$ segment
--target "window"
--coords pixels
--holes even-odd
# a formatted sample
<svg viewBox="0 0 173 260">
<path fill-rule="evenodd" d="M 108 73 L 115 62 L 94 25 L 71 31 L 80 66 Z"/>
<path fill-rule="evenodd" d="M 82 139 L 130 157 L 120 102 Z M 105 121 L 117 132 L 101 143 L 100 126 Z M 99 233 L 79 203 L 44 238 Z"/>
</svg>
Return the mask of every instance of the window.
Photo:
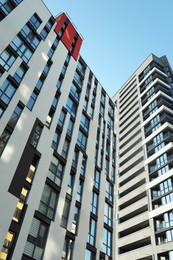
<svg viewBox="0 0 173 260">
<path fill-rule="evenodd" d="M 28 63 L 33 53 L 29 48 L 19 36 L 16 36 L 10 44 L 11 46 L 23 60 L 24 62 Z"/>
<path fill-rule="evenodd" d="M 96 147 L 95 149 L 94 162 L 97 166 L 98 156 L 98 148 Z"/>
<path fill-rule="evenodd" d="M 80 170 L 80 173 L 83 177 L 85 175 L 86 167 L 87 158 L 84 156 L 83 156 Z"/>
<path fill-rule="evenodd" d="M 98 205 L 98 194 L 95 192 L 93 192 L 92 202 L 91 207 L 91 211 L 93 214 L 97 215 Z"/>
<path fill-rule="evenodd" d="M 34 217 L 32 221 L 31 227 L 29 233 L 25 246 L 24 251 L 24 255 L 26 255 L 34 259 L 40 260 L 43 259 L 44 249 L 45 249 L 48 232 L 49 227 L 48 226 L 47 224 L 38 219 Z"/>
<path fill-rule="evenodd" d="M 77 234 L 77 230 L 79 222 L 80 208 L 76 206 L 75 207 L 74 212 L 74 216 L 72 224 L 72 228 L 71 232 L 75 234 Z"/>
<path fill-rule="evenodd" d="M 57 92 L 56 95 L 55 95 L 53 100 L 52 103 L 52 107 L 56 110 L 57 105 L 59 100 L 59 96 Z"/>
<path fill-rule="evenodd" d="M 21 30 L 20 32 L 24 37 L 28 43 L 30 45 L 35 49 L 36 49 L 40 42 L 40 40 L 36 35 L 34 31 L 26 24 Z"/>
<path fill-rule="evenodd" d="M 13 128 L 14 128 L 17 123 L 18 120 L 22 112 L 23 108 L 24 107 L 19 105 L 21 104 L 18 104 L 14 110 L 8 122 L 8 125 Z"/>
<path fill-rule="evenodd" d="M 115 172 L 115 167 L 112 166 L 111 175 L 111 179 L 114 183 L 115 181 L 115 174 L 116 170 Z"/>
<path fill-rule="evenodd" d="M 0 259 L 4 260 L 9 258 L 8 257 L 8 256 L 14 240 L 15 236 L 15 234 L 13 232 L 9 231 L 8 231 L 5 238 L 2 248 L 0 252 Z"/>
<path fill-rule="evenodd" d="M 104 227 L 103 236 L 103 251 L 106 255 L 111 256 L 112 256 L 112 233 L 105 228 Z"/>
<path fill-rule="evenodd" d="M 10 133 L 6 130 L 4 130 L 0 137 L 0 157 L 2 155 L 3 151 L 4 150 L 9 139 L 11 135 L 11 133 Z"/>
<path fill-rule="evenodd" d="M 1 0 L 0 3 L 0 8 L 3 12 L 5 15 L 5 16 L 9 14 L 15 7 L 12 3 L 7 0 Z"/>
<path fill-rule="evenodd" d="M 42 195 L 39 206 L 38 211 L 39 211 L 44 215 L 53 220 L 55 215 L 57 204 L 58 199 L 58 195 L 56 191 L 52 188 L 49 185 L 45 184 Z"/>
<path fill-rule="evenodd" d="M 54 136 L 52 142 L 52 148 L 55 150 L 57 150 L 60 138 L 60 134 L 61 135 L 56 129 L 56 133 L 55 131 Z"/>
<path fill-rule="evenodd" d="M 27 108 L 31 110 L 32 110 L 33 107 L 37 99 L 38 95 L 34 90 L 31 95 L 29 101 L 28 99 Z"/>
<path fill-rule="evenodd" d="M 101 151 L 100 157 L 100 161 L 99 165 L 102 170 L 103 166 L 103 153 Z"/>
<path fill-rule="evenodd" d="M 113 215 L 113 208 L 106 202 L 105 201 L 104 216 L 104 223 L 105 223 L 111 227 L 112 227 Z"/>
<path fill-rule="evenodd" d="M 105 160 L 105 174 L 108 175 L 109 175 L 109 162 L 106 158 Z"/>
<path fill-rule="evenodd" d="M 12 219 L 14 220 L 12 221 L 19 222 L 22 215 L 23 208 L 25 204 L 27 197 L 28 193 L 28 189 L 26 189 L 25 187 L 23 188 L 22 189 L 19 200 L 17 204 L 16 209 L 15 211 Z"/>
<path fill-rule="evenodd" d="M 90 86 L 87 86 L 86 93 L 85 92 L 86 97 L 88 97 L 89 99 L 90 91 Z"/>
<path fill-rule="evenodd" d="M 89 114 L 91 119 L 93 119 L 94 113 L 94 109 L 91 105 L 90 109 L 90 113 Z"/>
<path fill-rule="evenodd" d="M 46 24 L 44 28 L 42 30 L 40 34 L 43 40 L 45 40 L 53 25 L 53 23 L 50 18 L 49 20 Z"/>
<path fill-rule="evenodd" d="M 100 113 L 104 118 L 105 109 L 101 103 L 100 106 Z"/>
<path fill-rule="evenodd" d="M 81 119 L 80 124 L 84 130 L 85 130 L 88 134 L 90 121 L 83 113 Z"/>
<path fill-rule="evenodd" d="M 79 180 L 78 188 L 77 193 L 76 200 L 81 203 L 82 199 L 83 185 L 83 181 L 81 180 Z"/>
<path fill-rule="evenodd" d="M 21 65 L 17 70 L 14 75 L 13 77 L 19 84 L 21 82 L 26 72 L 26 68 L 25 67 Z"/>
<path fill-rule="evenodd" d="M 96 233 L 96 221 L 95 220 L 91 218 L 90 221 L 89 226 L 88 239 L 88 243 L 94 246 L 95 245 Z"/>
<path fill-rule="evenodd" d="M 101 96 L 101 101 L 105 106 L 106 97 L 104 93 L 102 93 Z"/>
<path fill-rule="evenodd" d="M 0 58 L 0 65 L 7 71 L 10 69 L 14 62 L 16 58 L 9 50 L 5 50 L 1 53 Z"/>
<path fill-rule="evenodd" d="M 69 142 L 67 139 L 64 141 L 64 143 L 61 155 L 64 159 L 67 159 L 68 152 L 70 143 Z"/>
<path fill-rule="evenodd" d="M 108 141 L 106 144 L 106 156 L 110 157 L 110 145 Z"/>
<path fill-rule="evenodd" d="M 41 23 L 41 19 L 39 18 L 37 14 L 35 14 L 30 18 L 29 22 L 34 28 L 36 31 L 38 29 Z"/>
<path fill-rule="evenodd" d="M 63 78 L 61 76 L 58 80 L 56 85 L 57 89 L 61 90 L 60 89 L 62 84 Z"/>
<path fill-rule="evenodd" d="M 36 84 L 36 87 L 35 88 L 39 91 L 40 91 L 44 83 L 45 80 L 46 79 L 42 77 L 41 79 L 40 77 Z"/>
<path fill-rule="evenodd" d="M 97 170 L 95 170 L 94 181 L 94 187 L 98 189 L 99 191 L 100 185 L 100 172 Z"/>
<path fill-rule="evenodd" d="M 87 137 L 79 130 L 77 141 L 77 143 L 79 146 L 80 147 L 84 150 L 86 150 L 87 141 Z"/>
<path fill-rule="evenodd" d="M 72 135 L 74 124 L 75 123 L 71 120 L 70 120 L 68 125 L 67 132 L 69 136 L 73 136 Z"/>
<path fill-rule="evenodd" d="M 115 128 L 114 127 L 114 122 L 112 118 L 111 119 L 110 115 L 108 115 L 108 121 L 107 122 L 111 129 Z"/>
<path fill-rule="evenodd" d="M 80 89 L 82 88 L 83 80 L 82 76 L 76 71 L 74 77 L 74 79 Z"/>
<path fill-rule="evenodd" d="M 72 165 L 76 170 L 77 166 L 79 154 L 79 151 L 74 151 L 73 156 L 72 163 Z"/>
<path fill-rule="evenodd" d="M 112 151 L 112 164 L 115 164 L 116 162 L 116 153 L 113 149 Z"/>
<path fill-rule="evenodd" d="M 67 228 L 68 219 L 70 208 L 70 200 L 69 200 L 66 198 L 64 205 L 63 212 L 61 220 L 61 225 L 63 228 Z"/>
<path fill-rule="evenodd" d="M 85 256 L 85 260 L 95 260 L 95 254 L 94 253 L 87 249 L 86 248 Z"/>
<path fill-rule="evenodd" d="M 34 131 L 31 142 L 31 144 L 35 149 L 37 146 L 39 141 L 43 128 L 42 126 L 38 125 L 37 125 Z"/>
<path fill-rule="evenodd" d="M 74 241 L 71 239 L 67 237 L 66 237 L 64 242 L 62 255 L 61 259 L 68 260 L 72 260 L 72 256 L 73 252 Z"/>
<path fill-rule="evenodd" d="M 113 186 L 110 182 L 106 180 L 106 191 L 105 195 L 108 200 L 112 202 L 113 202 Z"/>
<path fill-rule="evenodd" d="M 49 63 L 49 61 L 45 66 L 43 70 L 43 73 L 47 76 L 48 73 L 52 64 L 53 63 Z"/>
<path fill-rule="evenodd" d="M 7 78 L 0 88 L 0 98 L 4 103 L 8 105 L 10 102 L 13 96 L 16 91 L 16 89 L 17 89 L 15 85 L 11 83 Z"/>
<path fill-rule="evenodd" d="M 53 155 L 52 160 L 49 167 L 48 176 L 51 180 L 59 186 L 61 186 L 61 184 L 63 176 L 64 167 L 60 161 L 55 157 Z"/>
<path fill-rule="evenodd" d="M 75 175 L 72 173 L 71 172 L 68 179 L 68 183 L 67 192 L 69 195 L 72 195 L 73 188 L 75 179 Z"/>
<path fill-rule="evenodd" d="M 34 176 L 34 175 L 36 171 L 37 166 L 40 158 L 36 155 L 34 155 L 34 157 L 30 166 L 26 177 L 26 181 L 29 183 L 32 183 Z"/>
<path fill-rule="evenodd" d="M 61 127 L 63 127 L 65 121 L 66 113 L 62 110 L 60 114 L 59 120 L 58 121 L 58 125 Z"/>
<path fill-rule="evenodd" d="M 4 108 L 0 106 L 0 118 L 1 118 L 5 110 Z"/>
<path fill-rule="evenodd" d="M 77 105 L 73 102 L 75 101 L 72 101 L 70 97 L 69 97 L 67 101 L 66 107 L 69 113 L 75 118 L 77 111 Z"/>
<path fill-rule="evenodd" d="M 82 64 L 80 60 L 79 59 L 77 66 L 78 69 L 83 76 L 85 73 L 85 69 L 86 69 L 84 65 Z"/>
<path fill-rule="evenodd" d="M 87 111 L 88 105 L 88 102 L 85 98 L 83 106 L 84 111 L 88 112 Z"/>
<path fill-rule="evenodd" d="M 80 96 L 80 91 L 78 87 L 76 87 L 73 83 L 70 90 L 70 92 L 71 94 L 77 102 L 79 102 Z"/>
</svg>

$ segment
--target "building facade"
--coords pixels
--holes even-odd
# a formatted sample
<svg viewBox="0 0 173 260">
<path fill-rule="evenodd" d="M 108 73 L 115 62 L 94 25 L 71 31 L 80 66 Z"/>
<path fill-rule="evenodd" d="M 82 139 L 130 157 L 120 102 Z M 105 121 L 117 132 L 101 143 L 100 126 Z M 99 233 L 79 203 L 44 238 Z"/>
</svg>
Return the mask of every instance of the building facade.
<svg viewBox="0 0 173 260">
<path fill-rule="evenodd" d="M 117 168 L 118 174 L 116 178 L 117 186 L 117 203 L 116 246 L 117 250 L 116 255 L 116 259 L 127 259 L 150 260 L 156 259 L 161 260 L 173 260 L 173 228 L 173 185 L 172 178 L 173 174 L 172 167 L 173 157 L 172 134 L 173 82 L 172 71 L 166 56 L 159 58 L 151 54 L 122 87 L 113 98 L 113 101 L 117 103 L 117 107 L 119 112 L 118 120 L 117 143 L 118 147 Z"/>
<path fill-rule="evenodd" d="M 41 0 L 35 1 L 27 0 L 15 1 L 0 1 L 0 12 L 1 16 L 0 33 L 4 37 L 0 42 L 0 160 L 0 170 L 2 177 L 0 184 L 0 203 L 1 207 L 0 236 L 0 259 L 48 259 L 105 259 L 115 259 L 114 241 L 115 223 L 114 219 L 115 211 L 114 200 L 116 140 L 114 119 L 116 113 L 114 104 L 93 73 L 79 54 L 82 38 L 66 14 L 63 13 L 54 18 Z"/>
<path fill-rule="evenodd" d="M 173 96 L 173 73 L 166 57 L 159 58 L 151 54 L 111 99 L 80 54 L 80 50 L 83 39 L 67 15 L 63 13 L 54 18 L 41 0 L 5 0 L 0 2 L 0 32 L 2 36 L 0 42 L 0 172 L 1 176 L 0 189 L 0 260 L 10 259 L 17 260 L 39 259 L 50 260 L 58 259 L 77 260 L 173 260 L 173 147 L 173 118 L 172 114 Z"/>
</svg>

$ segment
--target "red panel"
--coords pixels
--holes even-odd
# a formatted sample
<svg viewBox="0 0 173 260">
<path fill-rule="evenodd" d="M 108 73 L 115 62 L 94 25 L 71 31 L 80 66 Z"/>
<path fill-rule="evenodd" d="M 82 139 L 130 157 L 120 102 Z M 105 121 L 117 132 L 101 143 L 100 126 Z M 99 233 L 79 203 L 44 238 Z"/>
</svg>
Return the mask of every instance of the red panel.
<svg viewBox="0 0 173 260">
<path fill-rule="evenodd" d="M 79 36 L 78 36 L 76 44 L 72 55 L 75 60 L 79 59 L 78 58 L 79 53 L 81 46 L 82 42 L 82 38 Z"/>
<path fill-rule="evenodd" d="M 76 36 L 76 31 L 74 27 L 70 21 L 69 24 L 67 26 L 67 28 L 66 28 L 61 40 L 62 40 L 62 41 L 68 50 L 70 50 L 71 44 L 72 46 L 72 41 L 73 41 L 75 34 Z"/>
<path fill-rule="evenodd" d="M 65 13 L 63 13 L 57 17 L 56 20 L 57 24 L 54 30 L 57 35 L 61 29 L 63 25 L 66 20 L 67 16 L 66 17 Z"/>
</svg>

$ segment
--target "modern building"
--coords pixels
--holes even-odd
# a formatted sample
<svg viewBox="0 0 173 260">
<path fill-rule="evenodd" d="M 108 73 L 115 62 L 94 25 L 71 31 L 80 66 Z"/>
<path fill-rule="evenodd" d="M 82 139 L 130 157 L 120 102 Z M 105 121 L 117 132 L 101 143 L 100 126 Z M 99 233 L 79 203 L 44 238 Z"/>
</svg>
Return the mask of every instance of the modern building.
<svg viewBox="0 0 173 260">
<path fill-rule="evenodd" d="M 118 147 L 117 168 L 118 174 L 116 179 L 117 185 L 117 207 L 116 244 L 117 251 L 115 259 L 122 260 L 130 259 L 147 260 L 173 260 L 173 153 L 173 88 L 173 76 L 171 68 L 166 57 L 158 58 L 151 54 L 128 80 L 113 98 L 113 101 L 117 103 L 117 107 L 119 112 L 118 121 L 117 143 Z"/>
<path fill-rule="evenodd" d="M 43 259 L 48 260 L 62 259 L 73 260 L 173 260 L 173 144 L 173 117 L 172 113 L 173 97 L 173 73 L 166 57 L 159 58 L 151 54 L 111 99 L 80 54 L 80 50 L 83 39 L 66 13 L 62 13 L 54 18 L 41 0 L 5 0 L 0 2 L 0 169 L 1 178 L 0 187 L 0 260 L 10 259 L 15 260 Z"/>
<path fill-rule="evenodd" d="M 114 218 L 115 212 L 114 200 L 116 141 L 114 121 L 115 117 L 115 106 L 93 73 L 79 54 L 82 39 L 65 12 L 54 18 L 41 0 L 34 1 L 29 0 L 15 1 L 0 1 L 0 12 L 1 16 L 0 29 L 1 40 L 0 45 L 0 167 L 1 178 L 0 187 L 0 260 L 11 259 L 16 260 L 23 259 L 73 259 L 94 259 L 97 254 L 97 259 L 115 259 L 115 222 Z"/>
</svg>

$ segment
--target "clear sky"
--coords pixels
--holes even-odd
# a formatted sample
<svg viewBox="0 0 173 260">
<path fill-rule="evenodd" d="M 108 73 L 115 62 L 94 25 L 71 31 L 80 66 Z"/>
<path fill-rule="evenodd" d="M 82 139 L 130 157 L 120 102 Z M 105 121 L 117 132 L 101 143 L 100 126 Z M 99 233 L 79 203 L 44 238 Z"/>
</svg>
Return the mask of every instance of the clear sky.
<svg viewBox="0 0 173 260">
<path fill-rule="evenodd" d="M 61 12 L 67 12 L 78 31 L 84 38 L 80 54 L 86 62 L 106 91 L 112 97 L 151 52 L 159 57 L 166 55 L 171 65 L 173 66 L 173 0 L 106 0 L 44 0 L 44 2 L 54 16 Z"/>
</svg>

